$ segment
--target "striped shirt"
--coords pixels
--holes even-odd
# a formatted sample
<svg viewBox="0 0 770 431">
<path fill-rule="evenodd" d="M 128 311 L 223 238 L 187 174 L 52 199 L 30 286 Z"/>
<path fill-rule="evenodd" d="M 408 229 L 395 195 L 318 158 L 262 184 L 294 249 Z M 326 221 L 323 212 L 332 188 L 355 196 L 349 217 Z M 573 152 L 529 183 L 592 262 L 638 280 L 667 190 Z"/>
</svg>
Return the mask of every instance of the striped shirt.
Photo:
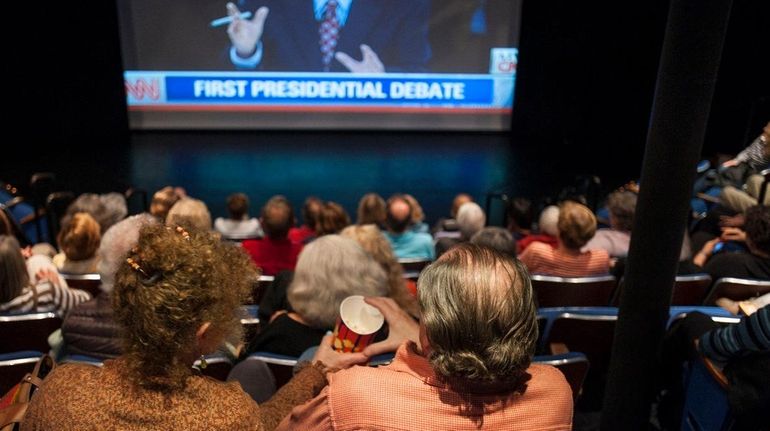
<svg viewBox="0 0 770 431">
<path fill-rule="evenodd" d="M 705 356 L 720 364 L 727 363 L 731 358 L 739 357 L 752 352 L 766 351 L 770 350 L 770 306 L 765 306 L 747 318 L 743 319 L 740 323 L 710 331 L 700 337 L 699 348 Z"/>
<path fill-rule="evenodd" d="M 42 281 L 34 285 L 30 285 L 24 288 L 18 296 L 10 301 L 0 305 L 0 312 L 28 313 L 37 312 L 56 312 L 62 315 L 77 304 L 86 301 L 90 299 L 90 294 L 85 291 L 64 287 L 60 287 L 47 281 Z"/>
<path fill-rule="evenodd" d="M 735 159 L 741 162 L 747 163 L 751 168 L 757 172 L 767 168 L 769 161 L 765 153 L 766 151 L 766 143 L 761 136 L 756 138 L 753 142 L 740 153 L 736 157 Z"/>
<path fill-rule="evenodd" d="M 519 259 L 528 267 L 530 273 L 566 277 L 580 277 L 609 274 L 609 256 L 606 250 L 590 250 L 576 254 L 566 253 L 547 244 L 539 242 L 534 242 L 519 255 Z"/>
</svg>

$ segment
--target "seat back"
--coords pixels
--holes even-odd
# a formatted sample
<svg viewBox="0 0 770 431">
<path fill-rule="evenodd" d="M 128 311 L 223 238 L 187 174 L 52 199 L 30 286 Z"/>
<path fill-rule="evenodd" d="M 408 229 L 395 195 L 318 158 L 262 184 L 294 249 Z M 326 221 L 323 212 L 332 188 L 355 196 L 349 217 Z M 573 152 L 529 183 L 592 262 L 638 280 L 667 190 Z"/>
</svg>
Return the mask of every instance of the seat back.
<svg viewBox="0 0 770 431">
<path fill-rule="evenodd" d="M 583 384 L 588 373 L 589 367 L 589 363 L 588 358 L 584 354 L 577 352 L 570 352 L 563 354 L 535 356 L 533 359 L 533 363 L 549 365 L 553 366 L 563 373 L 573 393 L 573 401 L 576 402 L 582 391 Z"/>
<path fill-rule="evenodd" d="M 591 365 L 588 371 L 579 403 L 584 410 L 595 411 L 601 408 L 606 377 L 608 371 L 617 317 L 617 309 L 606 307 L 595 309 L 588 307 L 582 310 L 576 309 L 560 313 L 550 322 L 545 339 L 546 346 L 552 347 L 552 353 L 561 353 L 564 346 L 569 352 L 581 352 L 586 356 Z"/>
<path fill-rule="evenodd" d="M 531 275 L 532 286 L 537 298 L 539 307 L 555 307 L 578 306 L 587 307 L 608 305 L 617 284 L 616 278 L 610 275 L 591 277 L 576 277 L 572 278 L 538 275 Z"/>
<path fill-rule="evenodd" d="M 90 293 L 93 296 L 97 296 L 101 291 L 99 287 L 101 283 L 100 273 L 78 274 L 61 273 L 62 278 L 67 282 L 68 287 L 86 291 Z"/>
<path fill-rule="evenodd" d="M 255 352 L 248 356 L 248 360 L 259 360 L 266 363 L 275 378 L 276 389 L 280 388 L 288 382 L 292 378 L 294 369 L 298 361 L 297 357 L 276 354 L 268 352 Z"/>
<path fill-rule="evenodd" d="M 256 283 L 252 287 L 252 292 L 249 304 L 259 304 L 261 301 L 265 293 L 274 280 L 275 276 L 265 275 L 261 275 Z"/>
<path fill-rule="evenodd" d="M 0 396 L 7 393 L 13 386 L 20 382 L 26 373 L 32 372 L 37 362 L 43 353 L 36 351 L 24 351 L 11 354 L 0 354 Z"/>
<path fill-rule="evenodd" d="M 58 191 L 49 194 L 46 198 L 45 203 L 46 216 L 51 235 L 52 244 L 57 245 L 57 236 L 62 227 L 60 222 L 70 204 L 75 200 L 75 196 L 73 192 L 69 191 Z"/>
<path fill-rule="evenodd" d="M 402 258 L 397 260 L 402 267 L 403 271 L 403 277 L 411 279 L 416 280 L 423 269 L 429 265 L 432 261 L 430 259 L 418 258 Z"/>
<path fill-rule="evenodd" d="M 711 277 L 707 274 L 695 274 L 691 275 L 684 275 L 676 276 L 672 294 L 672 298 L 671 305 L 698 305 L 702 303 L 711 285 L 712 281 Z"/>
<path fill-rule="evenodd" d="M 5 353 L 29 350 L 33 351 L 46 352 L 51 349 L 47 341 L 50 334 L 61 327 L 62 319 L 55 314 L 50 312 L 36 313 L 12 315 L 0 315 L 0 353 Z"/>
<path fill-rule="evenodd" d="M 716 300 L 723 297 L 736 301 L 741 301 L 764 295 L 770 293 L 770 281 L 764 280 L 743 279 L 739 278 L 726 277 L 720 279 L 715 282 L 704 302 L 704 305 L 714 305 Z"/>
<path fill-rule="evenodd" d="M 699 357 L 689 363 L 689 372 L 687 377 L 684 407 L 682 414 L 681 430 L 686 431 L 716 430 L 725 431 L 732 428 L 732 419 L 727 398 L 727 381 L 724 375 L 704 358 Z"/>
<path fill-rule="evenodd" d="M 226 381 L 229 374 L 233 367 L 233 364 L 231 360 L 222 354 L 205 355 L 206 367 L 202 369 L 202 361 L 199 359 L 194 362 L 193 367 L 199 370 L 202 375 L 211 377 L 221 381 Z"/>
</svg>

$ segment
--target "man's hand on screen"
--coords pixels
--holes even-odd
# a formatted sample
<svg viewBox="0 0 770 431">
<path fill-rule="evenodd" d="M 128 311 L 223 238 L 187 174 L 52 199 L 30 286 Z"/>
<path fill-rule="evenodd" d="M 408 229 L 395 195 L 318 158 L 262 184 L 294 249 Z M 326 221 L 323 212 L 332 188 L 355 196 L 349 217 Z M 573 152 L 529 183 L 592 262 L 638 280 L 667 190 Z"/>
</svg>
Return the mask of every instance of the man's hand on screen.
<svg viewBox="0 0 770 431">
<path fill-rule="evenodd" d="M 385 73 L 385 67 L 375 52 L 367 45 L 361 45 L 362 60 L 360 61 L 355 60 L 345 53 L 339 52 L 335 53 L 335 58 L 347 68 L 352 73 Z"/>
<path fill-rule="evenodd" d="M 239 57 L 247 58 L 253 55 L 262 36 L 266 19 L 269 12 L 268 7 L 260 7 L 251 19 L 245 19 L 241 18 L 241 13 L 234 3 L 230 2 L 226 4 L 228 15 L 233 19 L 226 31 Z"/>
</svg>

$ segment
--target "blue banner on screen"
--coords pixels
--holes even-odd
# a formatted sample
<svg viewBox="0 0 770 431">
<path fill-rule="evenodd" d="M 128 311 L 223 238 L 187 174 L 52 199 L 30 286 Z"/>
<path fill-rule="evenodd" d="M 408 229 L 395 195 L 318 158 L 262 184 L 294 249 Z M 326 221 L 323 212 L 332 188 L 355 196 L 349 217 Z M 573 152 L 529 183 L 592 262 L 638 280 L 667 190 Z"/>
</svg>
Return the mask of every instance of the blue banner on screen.
<svg viewBox="0 0 770 431">
<path fill-rule="evenodd" d="M 312 106 L 355 106 L 386 107 L 409 106 L 461 108 L 510 108 L 512 104 L 514 74 L 499 75 L 407 74 L 392 74 L 368 77 L 354 77 L 349 74 L 298 74 L 276 73 L 272 74 L 231 72 L 204 73 L 198 72 L 150 72 L 132 71 L 125 74 L 129 107 L 164 104 L 173 105 L 181 104 L 202 107 L 213 105 L 220 107 L 231 105 L 242 107 L 246 105 L 304 105 L 312 110 Z"/>
</svg>

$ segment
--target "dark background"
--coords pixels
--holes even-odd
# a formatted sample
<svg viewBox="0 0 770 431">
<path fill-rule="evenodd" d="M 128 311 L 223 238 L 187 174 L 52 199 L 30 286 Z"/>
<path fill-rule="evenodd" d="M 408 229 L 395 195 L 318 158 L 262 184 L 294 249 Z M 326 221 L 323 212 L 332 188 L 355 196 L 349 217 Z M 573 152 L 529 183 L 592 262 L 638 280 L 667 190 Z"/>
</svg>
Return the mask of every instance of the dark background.
<svg viewBox="0 0 770 431">
<path fill-rule="evenodd" d="M 358 132 L 227 131 L 129 132 L 126 118 L 116 8 L 112 1 L 87 1 L 79 3 L 52 2 L 33 12 L 20 3 L 4 6 L 7 16 L 19 17 L 21 28 L 6 26 L 4 39 L 6 90 L 5 124 L 7 133 L 0 162 L 0 179 L 25 188 L 33 172 L 55 171 L 60 190 L 107 192 L 137 186 L 152 192 L 165 184 L 184 185 L 190 194 L 208 202 L 215 216 L 223 214 L 225 196 L 232 191 L 246 191 L 257 205 L 273 193 L 285 193 L 297 206 L 308 193 L 339 201 L 353 214 L 357 198 L 371 189 L 384 195 L 401 190 L 411 192 L 422 202 L 430 221 L 443 215 L 454 193 L 465 190 L 481 201 L 489 191 L 502 190 L 536 199 L 555 195 L 578 175 L 598 175 L 607 191 L 639 175 L 668 5 L 668 1 L 616 2 L 524 1 L 521 23 L 520 54 L 511 133 Z M 767 1 L 735 0 L 702 155 L 710 159 L 718 153 L 737 153 L 755 137 L 768 120 L 767 33 L 760 17 L 768 17 Z"/>
</svg>

